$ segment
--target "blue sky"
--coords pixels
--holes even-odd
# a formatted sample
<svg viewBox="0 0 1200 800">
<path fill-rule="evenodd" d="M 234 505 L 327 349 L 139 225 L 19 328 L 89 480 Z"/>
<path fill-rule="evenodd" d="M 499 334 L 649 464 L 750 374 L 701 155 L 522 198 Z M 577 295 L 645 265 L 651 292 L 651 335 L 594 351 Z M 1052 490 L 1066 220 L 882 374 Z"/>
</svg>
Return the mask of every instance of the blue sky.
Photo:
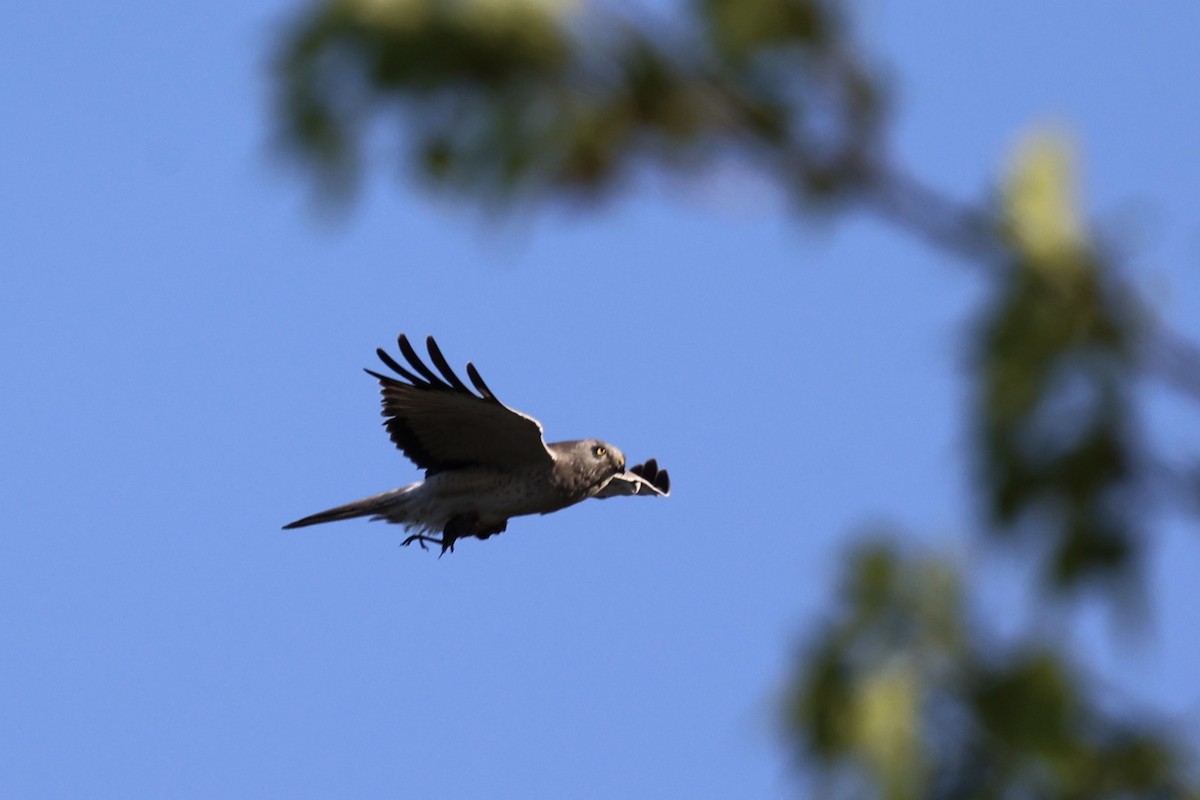
<svg viewBox="0 0 1200 800">
<path fill-rule="evenodd" d="M 316 214 L 306 186 L 271 155 L 266 62 L 275 26 L 293 6 L 278 0 L 182 6 L 133 0 L 112 6 L 73 2 L 0 5 L 0 330 L 3 535 L 0 539 L 0 795 L 7 797 L 786 797 L 795 787 L 772 714 L 791 655 L 829 607 L 839 557 L 863 529 L 885 520 L 979 566 L 964 437 L 966 325 L 983 289 L 970 270 L 869 219 L 851 216 L 829 226 L 796 219 L 765 183 L 732 170 L 699 182 L 647 179 L 631 194 L 598 209 L 551 207 L 500 222 L 380 174 L 343 219 Z M 1199 9 L 1194 3 L 1074 3 L 859 3 L 863 38 L 892 77 L 896 154 L 937 185 L 968 198 L 988 190 L 1022 132 L 1046 120 L 1072 131 L 1079 146 L 1087 206 L 1128 251 L 1132 278 L 1176 327 L 1200 340 L 1200 118 Z M 359 370 L 400 333 L 435 334 L 453 365 L 473 360 L 501 399 L 540 418 L 554 440 L 596 435 L 671 469 L 672 498 L 588 503 L 545 518 L 520 518 L 498 539 L 465 542 L 448 558 L 399 547 L 400 529 L 358 521 L 282 533 L 281 523 L 418 477 L 381 430 L 376 385 Z M 1200 640 L 1192 613 L 1198 545 L 1192 521 L 1164 516 L 1148 566 L 1150 629 L 1134 646 L 1112 638 L 1104 614 L 1089 609 L 1072 641 L 1117 698 L 1143 702 L 1193 734 L 1200 726 Z M 983 614 L 1002 629 L 1018 629 L 1037 612 L 1019 592 L 1023 572 L 1012 564 L 979 579 Z M 1168 394 L 1148 389 L 1149 429 L 1171 454 L 1197 452 L 1196 411 Z"/>
</svg>

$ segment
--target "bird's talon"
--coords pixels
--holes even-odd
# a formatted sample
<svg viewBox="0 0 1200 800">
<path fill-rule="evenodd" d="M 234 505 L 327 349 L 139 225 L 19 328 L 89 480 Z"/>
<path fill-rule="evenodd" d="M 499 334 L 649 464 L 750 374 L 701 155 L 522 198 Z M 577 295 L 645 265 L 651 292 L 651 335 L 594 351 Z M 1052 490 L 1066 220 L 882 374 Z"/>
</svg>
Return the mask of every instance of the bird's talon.
<svg viewBox="0 0 1200 800">
<path fill-rule="evenodd" d="M 447 546 L 443 540 L 422 534 L 412 534 L 402 542 L 402 546 L 409 546 L 414 542 L 418 543 L 422 550 L 428 550 L 427 542 L 439 545 L 441 545 L 444 553 Z M 450 546 L 451 552 L 453 549 L 452 542 Z"/>
</svg>

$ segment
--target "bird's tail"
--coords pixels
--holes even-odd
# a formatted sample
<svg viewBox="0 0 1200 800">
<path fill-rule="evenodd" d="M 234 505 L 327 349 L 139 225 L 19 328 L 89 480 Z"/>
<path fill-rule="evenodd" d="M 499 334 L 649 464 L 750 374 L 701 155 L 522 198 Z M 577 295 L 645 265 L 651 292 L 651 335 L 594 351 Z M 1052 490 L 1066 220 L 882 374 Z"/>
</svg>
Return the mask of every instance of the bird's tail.
<svg viewBox="0 0 1200 800">
<path fill-rule="evenodd" d="M 418 482 L 413 484 L 332 508 L 303 518 L 283 526 L 283 529 L 293 529 L 323 523 L 366 516 L 394 518 L 396 513 L 423 483 Z M 402 516 L 393 521 L 404 521 Z"/>
</svg>

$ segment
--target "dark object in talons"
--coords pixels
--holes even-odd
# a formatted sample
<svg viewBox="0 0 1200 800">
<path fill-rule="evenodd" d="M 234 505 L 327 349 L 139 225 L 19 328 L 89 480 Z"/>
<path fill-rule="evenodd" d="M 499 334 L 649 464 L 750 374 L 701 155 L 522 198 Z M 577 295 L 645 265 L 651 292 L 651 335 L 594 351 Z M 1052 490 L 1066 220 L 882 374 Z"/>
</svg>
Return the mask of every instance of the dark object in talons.
<svg viewBox="0 0 1200 800">
<path fill-rule="evenodd" d="M 474 512 L 453 516 L 447 523 L 443 531 L 442 540 L 443 553 L 447 550 L 453 551 L 454 543 L 461 538 L 473 536 L 482 540 L 506 530 L 507 519 L 491 526 L 481 526 L 479 514 Z"/>
<path fill-rule="evenodd" d="M 477 538 L 481 540 L 485 540 L 490 537 L 504 532 L 507 528 L 507 521 L 503 521 L 496 525 L 488 527 L 481 527 L 476 529 L 473 534 Z"/>
</svg>

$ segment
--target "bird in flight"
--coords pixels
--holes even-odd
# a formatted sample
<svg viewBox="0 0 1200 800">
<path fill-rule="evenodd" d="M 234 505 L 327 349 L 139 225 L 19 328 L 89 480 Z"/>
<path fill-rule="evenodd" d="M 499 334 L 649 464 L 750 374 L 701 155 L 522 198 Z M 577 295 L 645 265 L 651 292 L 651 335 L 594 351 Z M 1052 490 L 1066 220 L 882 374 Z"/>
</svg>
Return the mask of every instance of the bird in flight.
<svg viewBox="0 0 1200 800">
<path fill-rule="evenodd" d="M 601 499 L 624 495 L 668 496 L 670 486 L 668 473 L 652 459 L 627 469 L 625 456 L 616 447 L 596 439 L 546 443 L 539 421 L 501 403 L 469 362 L 465 370 L 475 392 L 454 373 L 431 335 L 426 341 L 429 358 L 436 372 L 424 363 L 404 334 L 397 340 L 407 368 L 381 348 L 376 354 L 396 376 L 366 370 L 381 386 L 384 423 L 394 444 L 426 474 L 422 481 L 323 511 L 282 526 L 287 529 L 364 516 L 402 525 L 411 533 L 402 544 L 439 545 L 443 554 L 463 537 L 484 539 L 505 531 L 510 517 L 550 513 L 593 497 Z"/>
</svg>

